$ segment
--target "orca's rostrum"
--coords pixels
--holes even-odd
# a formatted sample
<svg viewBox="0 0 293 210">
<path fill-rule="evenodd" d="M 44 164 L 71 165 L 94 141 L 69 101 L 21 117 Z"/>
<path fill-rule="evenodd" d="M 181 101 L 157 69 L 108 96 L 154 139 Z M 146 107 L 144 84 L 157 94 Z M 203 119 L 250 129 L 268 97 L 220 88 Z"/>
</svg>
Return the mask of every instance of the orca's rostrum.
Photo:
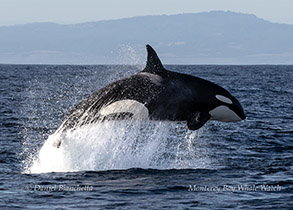
<svg viewBox="0 0 293 210">
<path fill-rule="evenodd" d="M 227 122 L 245 120 L 245 115 L 242 107 L 238 100 L 234 97 L 225 89 L 209 81 L 193 76 L 166 70 L 160 60 L 153 48 L 147 44 L 147 60 L 146 67 L 141 71 L 127 78 L 122 79 L 110 84 L 105 87 L 98 90 L 75 106 L 65 117 L 59 128 L 56 132 L 62 132 L 69 129 L 73 129 L 88 124 L 99 122 L 106 120 L 113 120 L 129 118 L 133 118 L 145 120 L 157 120 L 186 121 L 188 129 L 195 130 L 200 128 L 209 120 L 215 120 Z"/>
</svg>

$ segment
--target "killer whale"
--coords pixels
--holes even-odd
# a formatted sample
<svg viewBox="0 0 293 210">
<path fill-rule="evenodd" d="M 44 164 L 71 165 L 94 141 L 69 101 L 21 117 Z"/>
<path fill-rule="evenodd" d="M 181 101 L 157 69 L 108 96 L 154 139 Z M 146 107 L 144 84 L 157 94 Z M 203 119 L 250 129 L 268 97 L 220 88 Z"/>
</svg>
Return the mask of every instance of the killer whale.
<svg viewBox="0 0 293 210">
<path fill-rule="evenodd" d="M 209 120 L 216 120 L 226 122 L 245 120 L 246 116 L 240 102 L 226 90 L 218 85 L 204 79 L 197 77 L 167 70 L 162 64 L 156 52 L 150 45 L 146 45 L 147 53 L 147 60 L 145 68 L 141 71 L 127 78 L 122 79 L 112 83 L 98 90 L 75 106 L 66 116 L 56 132 L 62 132 L 69 129 L 74 129 L 84 125 L 106 120 L 113 120 L 129 118 L 134 118 L 146 120 L 157 120 L 186 121 L 188 129 L 195 130 L 200 128 Z"/>
</svg>

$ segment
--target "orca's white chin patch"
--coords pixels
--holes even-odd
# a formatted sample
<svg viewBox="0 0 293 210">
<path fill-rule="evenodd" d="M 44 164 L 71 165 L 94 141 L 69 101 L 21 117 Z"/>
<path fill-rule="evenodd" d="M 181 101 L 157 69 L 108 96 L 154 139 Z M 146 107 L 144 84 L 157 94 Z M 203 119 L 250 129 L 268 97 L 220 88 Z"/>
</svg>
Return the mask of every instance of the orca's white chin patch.
<svg viewBox="0 0 293 210">
<path fill-rule="evenodd" d="M 209 112 L 209 113 L 211 116 L 210 120 L 215 120 L 224 122 L 228 122 L 241 121 L 241 118 L 233 111 L 226 106 L 222 105 L 223 106 L 219 106 Z"/>
<path fill-rule="evenodd" d="M 145 105 L 137 101 L 128 99 L 126 100 L 122 100 L 114 102 L 102 108 L 99 112 L 100 115 L 105 116 L 113 114 L 126 113 L 131 113 L 133 118 L 138 119 L 149 119 L 149 112 Z"/>
</svg>

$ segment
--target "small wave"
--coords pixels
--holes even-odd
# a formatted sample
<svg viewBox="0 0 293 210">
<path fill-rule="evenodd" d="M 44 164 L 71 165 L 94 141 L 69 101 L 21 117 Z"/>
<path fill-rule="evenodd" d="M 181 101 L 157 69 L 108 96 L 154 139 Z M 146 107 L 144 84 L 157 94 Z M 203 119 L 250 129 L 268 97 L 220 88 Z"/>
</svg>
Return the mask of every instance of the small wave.
<svg viewBox="0 0 293 210">
<path fill-rule="evenodd" d="M 183 123 L 163 121 L 152 121 L 125 120 L 121 121 L 110 121 L 84 126 L 75 130 L 71 130 L 61 134 L 57 133 L 50 135 L 38 153 L 33 160 L 31 165 L 26 173 L 68 172 L 75 171 L 92 171 L 115 170 L 134 168 L 173 169 L 202 168 L 206 168 L 210 165 L 207 150 L 197 146 L 197 141 L 200 137 L 201 131 L 189 131 Z M 59 149 L 55 145 L 60 139 L 62 143 Z"/>
</svg>

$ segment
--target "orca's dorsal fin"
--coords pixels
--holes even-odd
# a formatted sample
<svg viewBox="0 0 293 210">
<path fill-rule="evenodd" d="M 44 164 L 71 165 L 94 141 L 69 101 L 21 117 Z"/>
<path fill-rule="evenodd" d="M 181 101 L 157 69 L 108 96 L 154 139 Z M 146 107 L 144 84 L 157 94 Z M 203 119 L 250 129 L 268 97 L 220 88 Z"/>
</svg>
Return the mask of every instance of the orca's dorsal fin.
<svg viewBox="0 0 293 210">
<path fill-rule="evenodd" d="M 157 74 L 161 73 L 165 71 L 165 69 L 162 64 L 157 54 L 153 48 L 148 44 L 146 45 L 147 53 L 147 60 L 145 69 L 142 71 L 150 73 Z"/>
</svg>

